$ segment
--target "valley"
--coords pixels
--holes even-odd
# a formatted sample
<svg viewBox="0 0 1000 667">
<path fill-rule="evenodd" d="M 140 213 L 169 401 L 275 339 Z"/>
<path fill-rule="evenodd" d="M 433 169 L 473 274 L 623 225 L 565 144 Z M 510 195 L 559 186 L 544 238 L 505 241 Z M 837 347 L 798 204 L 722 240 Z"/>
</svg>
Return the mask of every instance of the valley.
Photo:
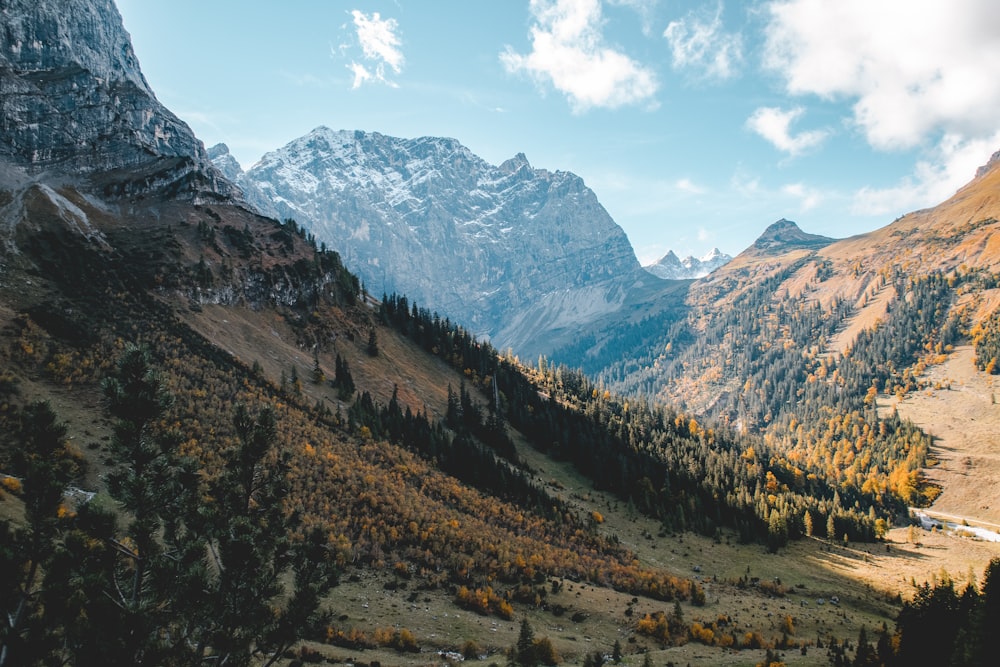
<svg viewBox="0 0 1000 667">
<path fill-rule="evenodd" d="M 642 269 L 625 234 L 578 175 L 532 167 L 523 153 L 493 166 L 454 139 L 317 129 L 243 171 L 223 146 L 206 151 L 189 127 L 155 99 L 111 0 L 71 0 L 72 12 L 49 0 L 12 0 L 0 40 L 0 393 L 0 571 L 0 665 L 39 665 L 398 665 L 644 665 L 860 664 L 899 667 L 935 650 L 938 663 L 984 664 L 992 615 L 1000 606 L 1000 543 L 964 535 L 961 525 L 1000 528 L 997 375 L 1000 351 L 1000 153 L 952 198 L 859 236 L 837 241 L 779 219 L 739 256 L 660 262 L 696 277 L 659 278 Z M 957 529 L 923 529 L 910 508 L 956 522 Z"/>
</svg>

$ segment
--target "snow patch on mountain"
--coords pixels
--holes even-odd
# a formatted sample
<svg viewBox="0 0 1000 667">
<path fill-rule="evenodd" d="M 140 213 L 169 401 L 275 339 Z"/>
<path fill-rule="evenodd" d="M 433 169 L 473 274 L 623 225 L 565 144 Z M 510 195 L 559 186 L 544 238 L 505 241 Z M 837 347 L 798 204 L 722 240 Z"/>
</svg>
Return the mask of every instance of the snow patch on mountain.
<svg viewBox="0 0 1000 667">
<path fill-rule="evenodd" d="M 321 127 L 269 154 L 236 178 L 248 200 L 264 213 L 280 219 L 292 218 L 344 256 L 345 262 L 375 294 L 395 292 L 459 322 L 503 348 L 515 338 L 504 334 L 516 314 L 548 301 L 549 295 L 570 291 L 600 301 L 582 309 L 559 310 L 559 326 L 568 326 L 567 318 L 580 324 L 593 313 L 618 307 L 620 286 L 633 283 L 643 274 L 627 237 L 579 177 L 569 172 L 538 169 L 521 152 L 497 166 L 489 164 L 455 139 L 438 137 L 398 138 L 380 134 Z M 541 316 L 535 318 L 532 331 L 518 326 L 517 341 L 525 341 L 553 326 Z M 218 168 L 229 170 L 228 151 L 212 149 Z"/>
<path fill-rule="evenodd" d="M 690 256 L 680 260 L 672 250 L 655 263 L 642 267 L 649 273 L 663 279 L 680 280 L 701 278 L 731 261 L 732 257 L 716 248 L 701 258 Z"/>
</svg>

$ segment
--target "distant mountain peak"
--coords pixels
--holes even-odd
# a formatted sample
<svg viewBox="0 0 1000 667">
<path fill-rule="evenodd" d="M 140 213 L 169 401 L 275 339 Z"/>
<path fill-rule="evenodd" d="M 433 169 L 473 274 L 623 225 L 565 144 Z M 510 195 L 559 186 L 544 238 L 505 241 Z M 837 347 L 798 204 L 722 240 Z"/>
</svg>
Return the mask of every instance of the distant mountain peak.
<svg viewBox="0 0 1000 667">
<path fill-rule="evenodd" d="M 669 250 L 662 258 L 653 264 L 643 267 L 648 272 L 662 279 L 681 280 L 702 278 L 732 260 L 731 256 L 722 252 L 718 248 L 714 248 L 700 259 L 688 255 L 683 260 L 678 257 L 673 250 Z"/>
<path fill-rule="evenodd" d="M 795 222 L 783 218 L 768 226 L 758 239 L 752 244 L 751 249 L 767 253 L 778 253 L 796 249 L 819 249 L 832 243 L 837 239 L 804 232 Z"/>
</svg>

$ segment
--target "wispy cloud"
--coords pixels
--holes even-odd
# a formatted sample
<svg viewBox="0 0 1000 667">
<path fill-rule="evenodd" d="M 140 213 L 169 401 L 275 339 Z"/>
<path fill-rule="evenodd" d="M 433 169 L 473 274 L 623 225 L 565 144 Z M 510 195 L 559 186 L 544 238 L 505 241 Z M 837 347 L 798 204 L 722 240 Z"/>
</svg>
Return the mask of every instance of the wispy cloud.
<svg viewBox="0 0 1000 667">
<path fill-rule="evenodd" d="M 824 130 L 817 130 L 805 131 L 793 135 L 791 131 L 791 124 L 805 112 L 801 106 L 786 110 L 776 107 L 759 107 L 747 121 L 747 126 L 780 150 L 793 156 L 819 145 L 826 137 L 828 133 Z"/>
<path fill-rule="evenodd" d="M 992 136 L 984 139 L 968 140 L 953 134 L 946 135 L 928 155 L 916 163 L 913 173 L 894 185 L 886 188 L 863 188 L 855 194 L 851 212 L 863 215 L 898 215 L 942 201 L 954 194 L 956 190 L 970 180 L 978 167 L 985 163 L 984 156 L 988 156 L 1000 146 L 1000 130 Z"/>
<path fill-rule="evenodd" d="M 637 13 L 641 21 L 643 32 L 646 36 L 650 36 L 653 32 L 653 27 L 655 18 L 653 13 L 660 0 L 607 0 L 611 5 L 628 7 Z"/>
<path fill-rule="evenodd" d="M 695 183 L 687 177 L 679 179 L 675 182 L 674 187 L 680 191 L 692 194 L 704 194 L 707 190 L 707 189 Z"/>
<path fill-rule="evenodd" d="M 404 59 L 398 34 L 398 25 L 395 19 L 389 18 L 383 20 L 378 12 L 368 15 L 359 10 L 351 11 L 357 41 L 360 46 L 364 63 L 356 60 L 346 65 L 353 75 L 352 88 L 356 89 L 368 82 L 378 82 L 393 86 L 397 85 L 386 76 L 389 69 L 396 74 L 401 73 Z"/>
<path fill-rule="evenodd" d="M 508 73 L 526 73 L 540 85 L 550 84 L 566 96 L 575 112 L 581 112 L 593 107 L 614 108 L 650 101 L 659 87 L 654 72 L 606 43 L 602 31 L 602 7 L 599 0 L 531 0 L 530 9 L 534 22 L 530 30 L 532 47 L 528 54 L 517 53 L 510 45 L 499 56 Z"/>
<path fill-rule="evenodd" d="M 785 184 L 781 189 L 782 193 L 798 201 L 799 205 L 799 212 L 804 212 L 815 208 L 823 201 L 824 197 L 821 191 L 817 189 L 809 187 L 801 183 Z"/>
<path fill-rule="evenodd" d="M 719 2 L 713 15 L 704 11 L 692 11 L 683 18 L 670 23 L 663 34 L 670 45 L 674 69 L 691 69 L 699 71 L 709 78 L 727 79 L 736 75 L 743 58 L 743 41 L 740 33 L 725 32 L 722 20 L 723 4 Z"/>
</svg>

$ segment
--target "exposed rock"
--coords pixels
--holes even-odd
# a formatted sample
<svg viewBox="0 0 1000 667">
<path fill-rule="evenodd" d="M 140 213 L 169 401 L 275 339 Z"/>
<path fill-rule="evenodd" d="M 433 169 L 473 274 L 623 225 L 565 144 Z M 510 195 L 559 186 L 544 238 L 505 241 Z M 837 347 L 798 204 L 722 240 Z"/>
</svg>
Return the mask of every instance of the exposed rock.
<svg viewBox="0 0 1000 667">
<path fill-rule="evenodd" d="M 594 314 L 612 311 L 621 305 L 625 291 L 643 275 L 627 237 L 577 175 L 532 168 L 523 153 L 493 167 L 454 139 L 436 138 L 399 139 L 375 133 L 331 130 L 321 127 L 277 151 L 267 154 L 238 180 L 251 204 L 280 219 L 293 218 L 342 254 L 346 263 L 375 294 L 397 292 L 490 338 L 500 349 L 513 345 L 519 351 L 554 327 L 581 324 Z M 558 303 L 558 317 L 545 309 L 545 303 Z M 220 150 L 217 164 L 222 169 L 228 153 Z"/>
<path fill-rule="evenodd" d="M 0 157 L 32 174 L 59 173 L 90 178 L 93 185 L 112 195 L 135 195 L 144 188 L 174 185 L 174 190 L 237 197 L 239 191 L 221 176 L 188 126 L 160 104 L 144 79 L 120 15 L 112 0 L 6 0 L 0 10 Z"/>
<path fill-rule="evenodd" d="M 781 253 L 795 249 L 818 249 L 833 243 L 836 239 L 804 232 L 792 221 L 782 219 L 770 225 L 752 245 L 749 250 L 754 250 L 770 254 Z"/>
</svg>

